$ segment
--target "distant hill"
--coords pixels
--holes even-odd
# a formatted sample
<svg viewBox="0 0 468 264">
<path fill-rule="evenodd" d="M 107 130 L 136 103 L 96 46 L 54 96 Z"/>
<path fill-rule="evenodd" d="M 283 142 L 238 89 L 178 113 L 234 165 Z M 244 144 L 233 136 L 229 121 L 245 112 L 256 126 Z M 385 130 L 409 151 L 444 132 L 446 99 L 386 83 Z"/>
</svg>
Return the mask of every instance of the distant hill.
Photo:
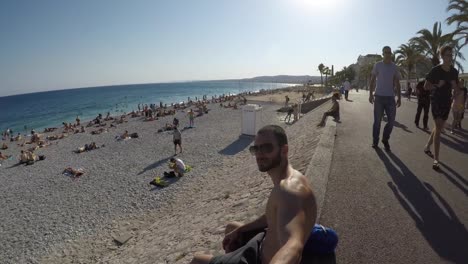
<svg viewBox="0 0 468 264">
<path fill-rule="evenodd" d="M 315 76 L 303 75 L 299 76 L 287 75 L 278 75 L 276 76 L 259 76 L 251 78 L 239 79 L 242 81 L 262 82 L 281 83 L 301 84 L 306 83 L 310 81 L 312 83 L 318 83 L 322 82 L 320 76 Z"/>
</svg>

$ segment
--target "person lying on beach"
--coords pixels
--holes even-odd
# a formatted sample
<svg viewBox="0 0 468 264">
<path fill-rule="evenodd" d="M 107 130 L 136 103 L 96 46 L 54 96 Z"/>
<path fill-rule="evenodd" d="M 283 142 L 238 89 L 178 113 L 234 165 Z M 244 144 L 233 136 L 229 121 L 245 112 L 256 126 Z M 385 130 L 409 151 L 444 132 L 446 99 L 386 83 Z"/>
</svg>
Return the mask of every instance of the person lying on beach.
<svg viewBox="0 0 468 264">
<path fill-rule="evenodd" d="M 44 133 L 52 132 L 58 129 L 55 127 L 51 127 L 53 128 L 46 128 L 44 129 Z"/>
<path fill-rule="evenodd" d="M 196 254 L 190 264 L 248 263 L 312 263 L 306 259 L 308 252 L 304 251 L 305 246 L 310 234 L 313 229 L 317 215 L 317 205 L 315 196 L 308 180 L 303 174 L 292 167 L 288 159 L 289 148 L 286 134 L 283 128 L 275 125 L 269 125 L 260 129 L 255 138 L 254 145 L 249 148 L 250 152 L 255 156 L 259 172 L 267 172 L 273 183 L 273 187 L 267 200 L 265 213 L 252 222 L 245 224 L 238 222 L 229 222 L 225 229 L 225 236 L 222 242 L 222 246 L 225 251 L 224 255 L 216 256 L 204 254 Z"/>
<path fill-rule="evenodd" d="M 100 128 L 97 130 L 91 131 L 91 134 L 94 135 L 98 135 L 104 132 L 108 132 L 109 131 L 105 128 Z"/>
<path fill-rule="evenodd" d="M 182 160 L 177 158 L 172 157 L 172 158 L 170 159 L 169 168 L 173 170 L 176 175 L 180 177 L 184 176 L 185 170 L 186 170 L 186 166 Z"/>
<path fill-rule="evenodd" d="M 325 126 L 325 121 L 328 116 L 333 116 L 336 121 L 340 121 L 339 105 L 338 101 L 340 96 L 339 93 L 335 92 L 332 97 L 332 106 L 329 110 L 324 113 L 320 122 L 317 126 L 317 127 L 321 127 Z"/>
<path fill-rule="evenodd" d="M 91 142 L 93 143 L 87 144 L 86 143 L 84 147 L 79 147 L 76 151 L 75 149 L 75 153 L 81 153 L 83 152 L 95 150 L 101 148 L 97 146 L 95 142 Z M 104 145 L 100 146 L 102 147 L 106 146 Z"/>
<path fill-rule="evenodd" d="M 1 152 L 0 153 L 0 160 L 5 160 L 10 158 L 12 156 L 10 155 L 6 155 Z"/>
<path fill-rule="evenodd" d="M 67 167 L 62 173 L 62 174 L 71 175 L 69 176 L 79 177 L 83 175 L 85 173 L 80 169 L 74 169 L 70 167 Z"/>
<path fill-rule="evenodd" d="M 114 138 L 118 140 L 123 140 L 131 138 L 129 135 L 128 131 L 126 130 L 122 135 L 118 135 Z"/>
<path fill-rule="evenodd" d="M 1 149 L 4 150 L 8 149 L 8 145 L 5 143 L 3 143 Z"/>
</svg>

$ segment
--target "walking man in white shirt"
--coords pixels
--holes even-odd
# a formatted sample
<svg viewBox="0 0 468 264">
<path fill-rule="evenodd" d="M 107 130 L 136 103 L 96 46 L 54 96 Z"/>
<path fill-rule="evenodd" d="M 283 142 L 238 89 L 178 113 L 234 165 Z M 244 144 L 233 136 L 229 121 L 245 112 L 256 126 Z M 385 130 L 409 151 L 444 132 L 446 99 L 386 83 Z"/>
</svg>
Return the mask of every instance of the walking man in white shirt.
<svg viewBox="0 0 468 264">
<path fill-rule="evenodd" d="M 378 143 L 380 134 L 380 129 L 383 112 L 387 115 L 387 123 L 384 128 L 382 142 L 384 145 L 386 151 L 390 151 L 389 139 L 393 128 L 396 114 L 396 107 L 400 107 L 401 103 L 401 87 L 399 81 L 401 78 L 398 68 L 392 61 L 392 52 L 390 47 L 386 46 L 382 49 L 383 53 L 383 61 L 378 62 L 374 65 L 371 76 L 371 80 L 369 98 L 369 102 L 374 105 L 373 141 L 372 146 L 374 148 L 378 147 Z M 397 100 L 395 103 L 395 89 L 397 94 Z"/>
</svg>

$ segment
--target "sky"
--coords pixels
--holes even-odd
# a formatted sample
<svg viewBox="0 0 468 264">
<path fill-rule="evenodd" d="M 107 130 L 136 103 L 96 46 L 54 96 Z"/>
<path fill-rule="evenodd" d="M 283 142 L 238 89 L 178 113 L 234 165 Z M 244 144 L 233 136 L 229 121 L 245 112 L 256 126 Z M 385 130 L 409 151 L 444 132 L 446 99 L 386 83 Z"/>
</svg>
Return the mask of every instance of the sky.
<svg viewBox="0 0 468 264">
<path fill-rule="evenodd" d="M 246 78 L 265 75 L 320 75 L 317 69 L 318 64 L 334 65 L 335 71 L 356 62 L 358 55 L 380 54 L 383 46 L 388 45 L 395 49 L 416 35 L 417 31 L 426 28 L 432 31 L 434 22 L 441 21 L 444 34 L 453 31 L 455 26 L 446 26 L 445 19 L 450 15 L 446 11 L 448 0 L 278 0 L 171 0 L 165 1 L 151 0 L 82 0 L 78 1 L 50 0 L 5 0 L 0 3 L 0 96 L 61 89 L 123 84 Z M 468 62 L 463 62 L 464 68 L 468 70 Z M 462 52 L 468 57 L 465 48 Z"/>
</svg>

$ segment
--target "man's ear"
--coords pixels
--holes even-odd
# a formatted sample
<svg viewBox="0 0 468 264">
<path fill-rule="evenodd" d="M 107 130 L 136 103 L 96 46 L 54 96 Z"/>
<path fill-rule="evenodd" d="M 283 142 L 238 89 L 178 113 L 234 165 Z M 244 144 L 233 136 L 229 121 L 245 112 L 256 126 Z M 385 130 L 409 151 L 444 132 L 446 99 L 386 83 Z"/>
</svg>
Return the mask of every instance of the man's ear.
<svg viewBox="0 0 468 264">
<path fill-rule="evenodd" d="M 281 151 L 282 154 L 287 157 L 288 156 L 289 146 L 286 144 L 282 146 Z"/>
</svg>

